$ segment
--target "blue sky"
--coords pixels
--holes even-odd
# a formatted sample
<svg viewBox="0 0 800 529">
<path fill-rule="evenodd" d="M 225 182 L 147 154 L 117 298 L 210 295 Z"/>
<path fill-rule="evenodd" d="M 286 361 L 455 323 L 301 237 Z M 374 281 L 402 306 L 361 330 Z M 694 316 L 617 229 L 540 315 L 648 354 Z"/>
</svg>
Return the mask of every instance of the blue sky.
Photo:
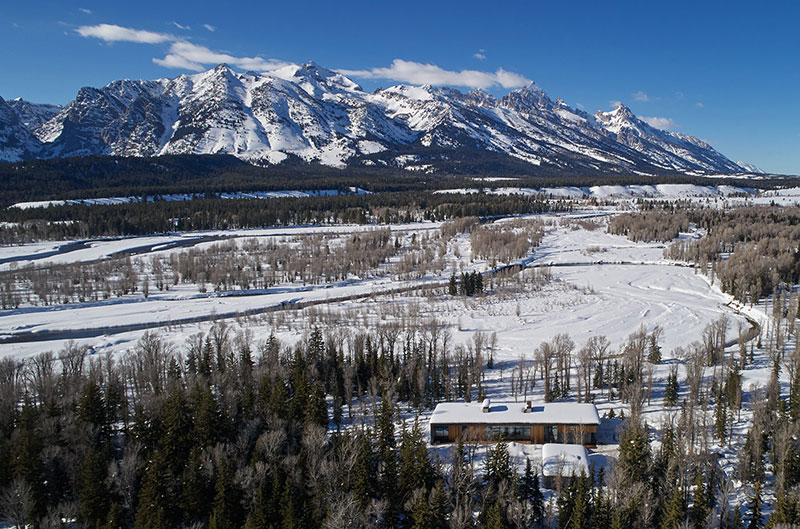
<svg viewBox="0 0 800 529">
<path fill-rule="evenodd" d="M 530 78 L 552 96 L 591 112 L 610 109 L 613 101 L 621 101 L 656 124 L 703 138 L 728 157 L 753 163 L 769 171 L 800 175 L 800 2 L 679 1 L 659 2 L 597 0 L 550 2 L 536 0 L 497 2 L 445 1 L 355 2 L 172 2 L 141 0 L 134 2 L 6 2 L 0 24 L 0 97 L 65 104 L 84 86 L 101 86 L 114 79 L 170 77 L 213 65 L 221 57 L 242 71 L 278 63 L 314 61 L 329 68 L 348 70 L 365 89 L 430 80 L 464 89 L 480 86 L 499 96 Z"/>
</svg>

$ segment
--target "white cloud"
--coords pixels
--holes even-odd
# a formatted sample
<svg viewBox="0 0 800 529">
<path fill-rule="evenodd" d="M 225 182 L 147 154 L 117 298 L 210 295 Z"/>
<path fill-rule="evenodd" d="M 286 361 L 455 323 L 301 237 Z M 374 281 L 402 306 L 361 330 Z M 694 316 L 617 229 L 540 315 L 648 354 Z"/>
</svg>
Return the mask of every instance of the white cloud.
<svg viewBox="0 0 800 529">
<path fill-rule="evenodd" d="M 700 102 L 697 102 L 696 105 L 698 108 L 702 108 L 704 107 L 704 103 Z"/>
<path fill-rule="evenodd" d="M 649 96 L 645 93 L 642 91 L 638 91 L 633 94 L 633 96 L 636 101 L 643 102 L 648 102 L 651 100 Z"/>
<path fill-rule="evenodd" d="M 107 42 L 115 42 L 120 41 L 150 44 L 156 44 L 175 40 L 174 36 L 168 34 L 152 32 L 145 30 L 138 30 L 110 24 L 101 24 L 93 26 L 82 26 L 77 29 L 77 33 L 86 38 L 97 38 Z"/>
<path fill-rule="evenodd" d="M 95 38 L 108 42 L 126 41 L 147 44 L 158 44 L 171 42 L 168 53 L 164 58 L 153 58 L 153 62 L 164 67 L 200 71 L 204 70 L 208 66 L 223 63 L 246 70 L 267 71 L 285 66 L 289 63 L 272 59 L 265 59 L 259 56 L 251 57 L 239 57 L 224 53 L 216 52 L 204 46 L 197 45 L 170 34 L 135 29 L 109 24 L 101 24 L 94 26 L 81 26 L 75 31 L 82 36 Z M 173 21 L 174 25 L 181 29 L 191 29 Z M 210 31 L 215 31 L 214 27 L 207 24 L 203 26 Z"/>
<path fill-rule="evenodd" d="M 610 106 L 615 109 L 621 105 L 622 105 L 622 102 L 618 100 L 612 100 L 608 102 Z"/>
<path fill-rule="evenodd" d="M 178 28 L 182 30 L 190 30 L 191 28 L 190 26 L 186 26 L 182 25 L 175 21 L 172 21 L 172 24 Z"/>
<path fill-rule="evenodd" d="M 426 64 L 399 59 L 395 59 L 389 67 L 374 68 L 367 70 L 339 70 L 342 74 L 359 78 L 376 79 L 385 79 L 413 84 L 448 85 L 487 89 L 494 86 L 500 86 L 504 88 L 515 88 L 528 85 L 531 81 L 519 74 L 500 69 L 495 72 L 486 72 L 471 70 L 451 71 L 432 64 Z"/>
<path fill-rule="evenodd" d="M 79 12 L 80 11 L 85 14 L 90 15 L 92 14 L 92 11 L 90 9 L 84 8 L 79 8 Z"/>
<path fill-rule="evenodd" d="M 216 30 L 216 27 L 210 24 L 204 24 L 203 27 L 208 30 L 208 31 L 213 32 Z"/>
<path fill-rule="evenodd" d="M 666 130 L 673 130 L 677 128 L 677 124 L 670 118 L 656 117 L 651 117 L 639 116 L 642 120 L 652 127 L 659 129 Z"/>
<path fill-rule="evenodd" d="M 476 53 L 474 53 L 473 56 L 474 58 L 480 60 L 484 60 L 486 59 L 486 55 L 482 53 L 478 52 Z"/>
<path fill-rule="evenodd" d="M 285 66 L 289 63 L 272 59 L 265 59 L 261 57 L 238 57 L 223 53 L 215 52 L 204 46 L 198 45 L 185 41 L 176 41 L 171 44 L 168 54 L 162 59 L 154 58 L 153 62 L 164 67 L 186 69 L 197 71 L 202 71 L 209 65 L 224 63 L 246 70 L 267 71 Z"/>
</svg>

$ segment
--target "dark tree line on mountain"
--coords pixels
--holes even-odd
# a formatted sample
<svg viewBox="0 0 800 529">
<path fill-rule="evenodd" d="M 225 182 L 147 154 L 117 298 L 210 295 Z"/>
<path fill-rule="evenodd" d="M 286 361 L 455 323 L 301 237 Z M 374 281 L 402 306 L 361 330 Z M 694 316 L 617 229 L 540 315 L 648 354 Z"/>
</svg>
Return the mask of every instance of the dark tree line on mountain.
<svg viewBox="0 0 800 529">
<path fill-rule="evenodd" d="M 726 210 L 708 209 L 694 209 L 684 212 L 668 212 L 660 210 L 618 216 L 610 222 L 609 231 L 627 236 L 638 241 L 655 240 L 665 242 L 688 230 L 690 224 L 706 232 L 702 237 L 676 240 L 664 251 L 665 257 L 690 263 L 714 280 L 718 280 L 723 291 L 731 294 L 741 303 L 754 303 L 767 295 L 789 290 L 800 281 L 800 211 L 796 208 L 752 207 Z"/>
<path fill-rule="evenodd" d="M 665 175 L 648 177 L 633 175 L 565 174 L 540 168 L 531 174 L 532 165 L 522 162 L 513 167 L 505 167 L 496 160 L 469 165 L 455 164 L 440 167 L 435 175 L 421 179 L 419 174 L 392 167 L 352 167 L 340 169 L 317 164 L 308 164 L 295 159 L 276 166 L 255 166 L 230 155 L 167 155 L 149 158 L 108 156 L 94 156 L 25 161 L 16 163 L 0 163 L 0 207 L 22 201 L 172 194 L 181 193 L 242 192 L 293 189 L 305 190 L 332 189 L 346 190 L 353 185 L 373 192 L 475 187 L 476 178 L 491 176 L 512 177 L 514 183 L 493 181 L 485 183 L 489 187 L 508 185 L 538 188 L 568 186 L 587 187 L 603 184 L 612 185 L 687 183 L 702 185 L 742 185 L 742 179 L 705 179 L 697 176 Z M 790 185 L 792 181 L 783 179 L 757 181 L 760 188 L 769 189 L 778 185 Z"/>
<path fill-rule="evenodd" d="M 0 163 L 0 204 L 6 206 L 20 201 L 93 198 L 115 196 L 153 196 L 178 193 L 195 194 L 257 191 L 334 189 L 346 192 L 350 187 L 360 187 L 374 192 L 419 190 L 433 188 L 419 181 L 419 175 L 396 168 L 387 168 L 381 171 L 353 168 L 346 171 L 322 165 L 285 163 L 278 166 L 255 166 L 230 155 L 166 155 L 153 158 L 101 156 L 78 157 L 61 159 L 34 160 L 17 163 Z M 460 185 L 463 179 L 443 177 L 444 181 Z"/>
<path fill-rule="evenodd" d="M 436 221 L 465 217 L 488 217 L 515 214 L 567 211 L 570 207 L 569 201 L 553 201 L 522 195 L 503 196 L 480 194 L 469 195 L 420 192 L 380 193 L 370 195 L 345 195 L 322 197 L 255 199 L 201 199 L 177 202 L 165 201 L 131 203 L 112 205 L 67 205 L 25 209 L 13 208 L 0 210 L 0 221 L 15 224 L 0 227 L 0 244 L 17 244 L 22 242 L 105 236 L 137 235 L 181 231 L 246 228 L 328 223 L 387 224 L 429 220 Z"/>
</svg>

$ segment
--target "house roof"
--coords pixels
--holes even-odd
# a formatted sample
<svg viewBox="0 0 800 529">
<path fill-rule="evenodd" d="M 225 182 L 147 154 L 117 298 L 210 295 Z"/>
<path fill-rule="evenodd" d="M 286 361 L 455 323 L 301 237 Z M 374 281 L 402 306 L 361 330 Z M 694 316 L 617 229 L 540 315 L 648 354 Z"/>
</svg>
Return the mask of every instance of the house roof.
<svg viewBox="0 0 800 529">
<path fill-rule="evenodd" d="M 542 450 L 542 476 L 579 476 L 582 470 L 588 477 L 590 472 L 588 452 L 583 445 L 573 444 L 560 444 L 548 443 L 543 445 Z"/>
<path fill-rule="evenodd" d="M 492 401 L 488 412 L 483 412 L 481 403 L 445 402 L 437 405 L 430 419 L 431 424 L 543 424 L 600 425 L 600 419 L 594 404 L 590 403 L 560 402 L 537 404 L 533 405 L 530 412 L 525 412 L 526 406 L 524 402 L 496 402 Z"/>
</svg>

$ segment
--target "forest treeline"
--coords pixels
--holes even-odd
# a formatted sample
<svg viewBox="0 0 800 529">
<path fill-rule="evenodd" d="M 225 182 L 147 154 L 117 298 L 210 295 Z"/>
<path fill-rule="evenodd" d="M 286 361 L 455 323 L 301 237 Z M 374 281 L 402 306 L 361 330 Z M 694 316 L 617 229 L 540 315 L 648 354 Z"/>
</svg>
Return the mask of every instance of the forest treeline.
<svg viewBox="0 0 800 529">
<path fill-rule="evenodd" d="M 347 330 L 333 317 L 315 317 L 316 323 L 294 347 L 283 343 L 274 336 L 255 344 L 248 329 L 234 331 L 222 322 L 178 345 L 147 332 L 129 353 L 100 355 L 72 344 L 55 354 L 47 352 L 23 361 L 6 358 L 0 361 L 0 515 L 16 526 L 156 529 L 177 527 L 242 528 L 392 527 L 399 528 L 597 528 L 761 527 L 765 485 L 776 495 L 771 524 L 799 522 L 800 447 L 795 442 L 800 411 L 800 354 L 777 355 L 770 384 L 752 395 L 753 423 L 739 457 L 736 479 L 753 486 L 749 501 L 739 504 L 730 478 L 721 471 L 712 447 L 730 444 L 743 405 L 741 370 L 753 361 L 744 341 L 736 353 L 725 353 L 727 319 L 712 323 L 687 350 L 675 352 L 687 365 L 686 376 L 671 375 L 663 403 L 670 412 L 663 424 L 647 425 L 640 410 L 660 393 L 652 370 L 661 360 L 661 329 L 638 329 L 615 351 L 604 336 L 593 336 L 582 346 L 563 333 L 540 345 L 516 363 L 507 364 L 514 398 L 523 399 L 543 383 L 546 400 L 568 398 L 591 401 L 601 393 L 628 412 L 605 419 L 619 424 L 619 458 L 609 471 L 599 469 L 573 480 L 556 480 L 554 496 L 547 502 L 536 461 L 527 461 L 521 472 L 502 439 L 486 449 L 458 442 L 439 458 L 427 450 L 429 434 L 413 416 L 443 400 L 479 401 L 485 394 L 485 370 L 500 368 L 492 361 L 498 345 L 496 336 L 478 332 L 466 344 L 454 345 L 451 329 L 433 318 L 422 318 L 407 311 L 364 331 Z M 790 365 L 793 370 L 791 392 L 783 396 L 776 375 Z M 652 448 L 653 435 L 662 442 Z"/>
<path fill-rule="evenodd" d="M 429 230 L 409 234 L 401 231 L 393 235 L 389 227 L 378 227 L 349 234 L 328 233 L 280 237 L 231 239 L 198 248 L 147 257 L 115 256 L 95 261 L 64 264 L 50 263 L 43 267 L 32 264 L 24 267 L 13 266 L 0 274 L 0 307 L 6 309 L 32 305 L 47 305 L 90 302 L 137 293 L 147 298 L 154 293 L 167 291 L 180 285 L 192 285 L 201 293 L 263 290 L 277 285 L 297 283 L 312 285 L 381 276 L 405 280 L 426 277 L 431 273 L 442 274 L 454 256 L 459 262 L 451 274 L 464 270 L 459 239 L 453 238 L 460 233 L 469 233 L 470 248 L 464 249 L 473 256 L 486 259 L 494 269 L 498 262 L 506 263 L 530 254 L 539 243 L 544 232 L 544 224 L 539 220 L 522 219 L 481 226 L 476 216 L 445 222 L 441 231 Z"/>
<path fill-rule="evenodd" d="M 405 192 L 318 197 L 257 199 L 231 199 L 211 198 L 177 202 L 169 201 L 142 202 L 110 205 L 66 205 L 27 209 L 11 208 L 0 210 L 0 221 L 12 224 L 0 224 L 0 244 L 12 244 L 40 240 L 54 240 L 106 236 L 138 235 L 179 231 L 212 230 L 331 223 L 385 224 L 431 220 L 435 221 L 467 217 L 482 217 L 567 211 L 571 206 L 569 201 L 545 199 L 537 196 L 476 194 L 445 194 L 426 192 Z"/>
<path fill-rule="evenodd" d="M 517 167 L 502 168 L 499 164 L 482 164 L 470 170 L 469 166 L 452 165 L 450 172 L 445 169 L 421 179 L 419 174 L 396 167 L 350 167 L 343 169 L 306 163 L 294 158 L 277 166 L 255 166 L 230 155 L 166 155 L 150 158 L 109 156 L 92 156 L 28 161 L 13 163 L 0 163 L 0 208 L 23 201 L 173 194 L 179 193 L 245 192 L 249 191 L 338 189 L 343 191 L 353 185 L 373 192 L 427 190 L 476 186 L 481 177 L 512 177 L 514 185 L 537 188 L 567 186 L 588 187 L 601 184 L 614 185 L 685 183 L 704 185 L 748 185 L 741 179 L 707 179 L 697 176 L 668 174 L 657 176 L 564 173 L 556 170 L 537 169 L 537 174 L 530 174 L 531 165 L 521 161 Z M 757 180 L 758 188 L 769 189 L 777 185 L 791 185 L 793 181 L 786 178 Z M 484 182 L 489 187 L 510 183 Z"/>
<path fill-rule="evenodd" d="M 636 241 L 656 241 L 667 242 L 678 237 L 679 233 L 688 231 L 691 226 L 697 229 L 702 236 L 682 238 L 671 243 L 664 253 L 667 258 L 693 264 L 713 280 L 719 280 L 722 291 L 732 295 L 741 303 L 754 303 L 766 295 L 790 292 L 800 279 L 800 212 L 799 208 L 751 207 L 725 210 L 713 209 L 691 209 L 684 211 L 666 211 L 657 209 L 640 213 L 619 215 L 609 222 L 609 232 L 624 235 Z"/>
</svg>

